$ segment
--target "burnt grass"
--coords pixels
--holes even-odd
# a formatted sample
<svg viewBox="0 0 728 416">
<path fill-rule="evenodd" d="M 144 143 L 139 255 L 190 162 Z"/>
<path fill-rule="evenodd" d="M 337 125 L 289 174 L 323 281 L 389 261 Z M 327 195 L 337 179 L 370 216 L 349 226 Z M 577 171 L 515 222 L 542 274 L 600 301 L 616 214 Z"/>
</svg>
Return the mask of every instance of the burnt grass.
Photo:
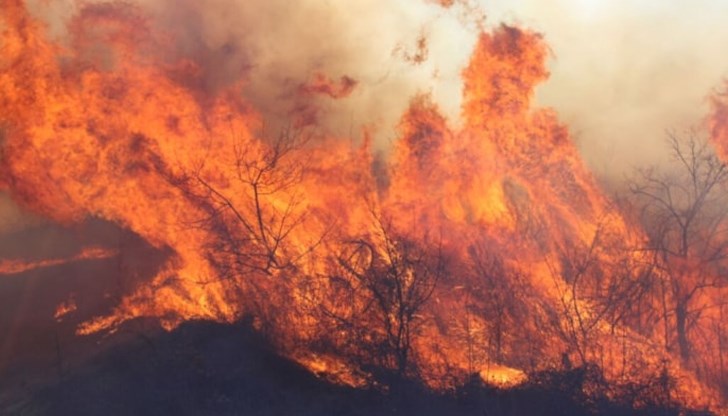
<svg viewBox="0 0 728 416">
<path fill-rule="evenodd" d="M 457 391 L 442 394 L 434 393 L 415 383 L 400 381 L 391 389 L 356 389 L 332 384 L 312 374 L 298 365 L 275 354 L 265 341 L 244 324 L 227 325 L 205 322 L 188 322 L 170 333 L 157 328 L 153 322 L 138 321 L 125 324 L 117 334 L 105 337 L 98 336 L 94 341 L 102 351 L 85 360 L 48 371 L 43 380 L 15 395 L 0 395 L 0 415 L 353 415 L 589 415 L 598 414 L 621 415 L 655 415 L 704 414 L 657 403 L 636 410 L 629 400 L 616 401 L 582 394 L 582 387 L 595 373 L 587 368 L 533 374 L 529 383 L 513 389 L 503 390 L 484 385 L 475 379 Z"/>
</svg>

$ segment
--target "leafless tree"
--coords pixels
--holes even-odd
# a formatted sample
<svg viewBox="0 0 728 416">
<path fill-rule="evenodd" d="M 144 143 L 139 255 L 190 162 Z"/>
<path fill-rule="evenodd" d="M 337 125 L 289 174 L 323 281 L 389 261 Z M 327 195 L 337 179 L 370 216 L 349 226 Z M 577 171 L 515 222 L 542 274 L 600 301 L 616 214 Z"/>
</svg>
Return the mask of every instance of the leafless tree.
<svg viewBox="0 0 728 416">
<path fill-rule="evenodd" d="M 343 242 L 345 248 L 335 260 L 338 272 L 329 278 L 337 281 L 337 287 L 344 287 L 349 294 L 342 298 L 351 300 L 350 309 L 345 313 L 329 308 L 324 312 L 339 322 L 339 327 L 361 342 L 360 347 L 367 346 L 374 355 L 373 360 L 376 364 L 395 370 L 399 376 L 405 376 L 412 368 L 411 354 L 415 337 L 419 334 L 420 324 L 424 322 L 423 311 L 445 271 L 445 258 L 439 245 L 434 246 L 429 243 L 427 237 L 416 239 L 395 232 L 390 224 L 380 217 L 376 217 L 377 235 Z M 341 299 L 341 292 L 335 296 Z"/>
<path fill-rule="evenodd" d="M 232 178 L 232 183 L 221 185 L 206 170 L 206 161 L 202 159 L 195 168 L 180 175 L 170 176 L 170 180 L 201 208 L 204 215 L 191 221 L 191 225 L 208 231 L 212 237 L 210 243 L 210 259 L 220 272 L 223 278 L 257 275 L 272 275 L 295 266 L 303 253 L 287 252 L 286 241 L 291 234 L 306 218 L 300 207 L 301 197 L 295 187 L 301 183 L 305 168 L 302 162 L 292 156 L 305 144 L 305 137 L 302 132 L 285 130 L 274 141 L 255 143 L 233 139 L 230 150 L 232 158 L 225 174 Z"/>
<path fill-rule="evenodd" d="M 216 272 L 211 276 L 199 276 L 199 285 L 222 284 L 226 286 L 225 295 L 229 297 L 229 304 L 252 320 L 261 331 L 275 342 L 289 341 L 291 331 L 287 329 L 297 312 L 294 308 L 281 309 L 274 306 L 283 303 L 293 304 L 296 280 L 301 274 L 302 262 L 315 251 L 325 237 L 327 230 L 317 229 L 309 233 L 298 233 L 299 240 L 293 243 L 293 235 L 300 232 L 309 213 L 305 206 L 302 186 L 308 166 L 302 154 L 311 136 L 305 130 L 284 130 L 274 138 L 267 138 L 264 132 L 253 138 L 231 133 L 223 145 L 210 141 L 210 151 L 200 151 L 201 159 L 177 169 L 165 168 L 163 175 L 197 209 L 185 214 L 187 227 L 201 230 L 205 236 L 203 255 Z"/>
<path fill-rule="evenodd" d="M 565 325 L 562 329 L 564 337 L 579 357 L 582 365 L 593 359 L 599 359 L 599 345 L 594 337 L 595 333 L 602 324 L 607 324 L 614 332 L 619 325 L 639 326 L 642 319 L 640 305 L 651 289 L 654 264 L 648 256 L 631 246 L 629 238 L 625 241 L 624 229 L 618 228 L 618 232 L 613 232 L 614 207 L 607 207 L 606 214 L 597 223 L 596 231 L 587 243 L 576 242 L 556 246 L 559 253 L 561 278 L 556 280 L 556 286 L 561 294 L 561 304 Z"/>
<path fill-rule="evenodd" d="M 666 347 L 671 348 L 671 332 L 675 336 L 682 361 L 687 362 L 691 356 L 690 326 L 699 319 L 700 309 L 694 302 L 705 289 L 723 287 L 728 281 L 728 169 L 718 158 L 711 147 L 694 132 L 690 132 L 685 138 L 669 133 L 669 142 L 672 158 L 667 170 L 648 169 L 640 171 L 630 188 L 649 240 L 645 250 L 655 253 L 656 267 L 658 271 Z M 671 327 L 671 322 L 674 317 L 674 333 Z"/>
<path fill-rule="evenodd" d="M 470 266 L 465 270 L 466 277 L 462 286 L 465 312 L 465 345 L 468 351 L 469 371 L 494 363 L 499 364 L 517 361 L 523 366 L 532 356 L 524 352 L 530 350 L 532 337 L 543 335 L 534 333 L 533 329 L 523 325 L 533 313 L 537 299 L 536 291 L 528 282 L 527 276 L 520 271 L 506 265 L 503 258 L 491 250 L 491 245 L 483 241 L 473 243 L 468 248 L 468 256 L 465 262 Z M 479 332 L 470 326 L 477 321 L 484 323 L 484 327 Z"/>
</svg>

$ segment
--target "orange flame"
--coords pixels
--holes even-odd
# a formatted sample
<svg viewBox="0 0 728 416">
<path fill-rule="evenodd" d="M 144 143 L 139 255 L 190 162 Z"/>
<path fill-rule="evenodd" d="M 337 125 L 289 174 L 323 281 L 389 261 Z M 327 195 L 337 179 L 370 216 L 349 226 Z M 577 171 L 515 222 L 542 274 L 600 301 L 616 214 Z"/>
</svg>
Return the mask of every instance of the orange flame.
<svg viewBox="0 0 728 416">
<path fill-rule="evenodd" d="M 23 273 L 28 271 L 56 266 L 86 260 L 110 258 L 116 256 L 119 252 L 98 247 L 88 247 L 83 249 L 80 253 L 69 258 L 59 259 L 48 259 L 37 261 L 28 261 L 19 259 L 9 260 L 0 260 L 0 275 L 7 275 Z"/>
</svg>

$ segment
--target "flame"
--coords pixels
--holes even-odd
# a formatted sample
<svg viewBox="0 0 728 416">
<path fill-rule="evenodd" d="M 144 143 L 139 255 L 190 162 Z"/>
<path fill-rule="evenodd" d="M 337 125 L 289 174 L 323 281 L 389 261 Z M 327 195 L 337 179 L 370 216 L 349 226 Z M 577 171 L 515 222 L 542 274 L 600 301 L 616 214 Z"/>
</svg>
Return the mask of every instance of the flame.
<svg viewBox="0 0 728 416">
<path fill-rule="evenodd" d="M 65 301 L 58 305 L 54 314 L 54 319 L 60 322 L 68 315 L 76 311 L 77 309 L 77 305 L 74 297 L 70 297 L 67 301 Z"/>
<path fill-rule="evenodd" d="M 94 215 L 131 230 L 156 247 L 173 253 L 155 277 L 122 300 L 113 313 L 81 324 L 78 334 L 110 330 L 136 317 L 157 317 L 168 330 L 191 318 L 230 322 L 247 317 L 271 338 L 282 353 L 313 370 L 355 387 L 369 383 L 372 366 L 416 375 L 433 388 L 448 388 L 477 373 L 486 381 L 506 386 L 521 383 L 535 362 L 556 363 L 563 354 L 576 358 L 575 344 L 586 361 L 599 357 L 612 380 L 628 373 L 623 364 L 628 351 L 633 362 L 657 368 L 663 354 L 650 333 L 640 335 L 621 322 L 616 326 L 630 336 L 614 339 L 614 327 L 598 320 L 595 305 L 574 290 L 579 267 L 565 260 L 591 256 L 588 261 L 615 268 L 619 259 L 597 242 L 629 243 L 642 239 L 600 191 L 554 110 L 533 108 L 534 88 L 549 77 L 545 65 L 549 50 L 539 34 L 506 25 L 482 34 L 463 76 L 462 127 L 454 127 L 427 94 L 414 97 L 399 124 L 390 157 L 384 161 L 375 157 L 365 128 L 363 142 L 317 135 L 314 118 L 292 120 L 291 129 L 271 133 L 258 111 L 243 99 L 244 82 L 214 94 L 204 88 L 198 63 L 159 61 L 165 38 L 150 27 L 140 8 L 113 3 L 85 4 L 70 25 L 71 44 L 63 47 L 48 40 L 40 23 L 31 18 L 20 0 L 2 0 L 2 58 L 0 62 L 0 116 L 4 130 L 0 182 L 22 206 L 59 222 L 75 222 Z M 321 73 L 299 88 L 302 102 L 320 95 L 343 100 L 359 85 L 346 75 L 336 82 Z M 112 254 L 93 250 L 69 260 L 49 260 L 38 264 L 0 263 L 2 274 Z M 692 397 L 716 397 L 706 386 L 683 384 Z M 635 254 L 625 260 L 636 271 L 641 257 Z M 62 304 L 57 317 L 74 308 Z M 407 296 L 391 294 L 394 284 Z M 597 281 L 589 290 L 604 290 Z"/>
<path fill-rule="evenodd" d="M 526 380 L 526 376 L 523 371 L 503 366 L 498 365 L 481 370 L 479 374 L 484 381 L 490 384 L 502 387 L 511 387 L 520 384 Z"/>
<path fill-rule="evenodd" d="M 104 259 L 113 257 L 117 255 L 117 251 L 107 249 L 99 247 L 87 247 L 77 254 L 69 258 L 57 259 L 47 259 L 36 261 L 29 261 L 21 259 L 5 260 L 0 260 L 0 275 L 4 274 L 7 275 L 23 273 L 28 271 L 56 266 L 85 260 Z"/>
</svg>

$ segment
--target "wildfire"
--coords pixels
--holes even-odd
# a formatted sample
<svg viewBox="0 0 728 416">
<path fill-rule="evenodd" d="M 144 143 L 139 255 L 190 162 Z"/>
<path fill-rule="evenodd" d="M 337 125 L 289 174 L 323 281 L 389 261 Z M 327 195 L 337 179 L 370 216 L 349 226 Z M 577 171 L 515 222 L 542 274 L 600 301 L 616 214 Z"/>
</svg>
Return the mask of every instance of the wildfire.
<svg viewBox="0 0 728 416">
<path fill-rule="evenodd" d="M 544 64 L 549 52 L 540 34 L 506 25 L 482 34 L 463 75 L 462 128 L 446 118 L 428 95 L 415 96 L 399 124 L 390 158 L 382 162 L 374 155 L 370 139 L 356 145 L 351 138 L 324 137 L 307 123 L 277 132 L 266 131 L 262 115 L 244 98 L 245 84 L 214 93 L 203 87 L 199 62 L 159 60 L 165 37 L 151 28 L 139 8 L 114 3 L 86 4 L 72 22 L 70 47 L 48 41 L 42 25 L 29 16 L 21 0 L 2 0 L 2 57 L 0 61 L 0 116 L 4 130 L 0 184 L 24 207 L 61 222 L 72 222 L 96 215 L 133 231 L 156 247 L 174 252 L 153 279 L 126 297 L 111 314 L 82 324 L 79 334 L 110 330 L 136 317 L 158 317 L 168 330 L 191 318 L 228 322 L 248 317 L 275 342 L 281 352 L 313 370 L 354 386 L 368 384 L 372 366 L 419 377 L 432 388 L 446 388 L 477 373 L 486 382 L 509 387 L 522 381 L 535 364 L 600 359 L 609 378 L 659 367 L 662 355 L 651 333 L 636 334 L 628 322 L 611 309 L 602 310 L 590 295 L 614 289 L 603 275 L 627 269 L 624 279 L 637 279 L 643 258 L 639 253 L 620 258 L 622 245 L 643 239 L 610 204 L 583 164 L 565 126 L 551 109 L 533 108 L 534 88 L 549 76 Z M 342 101 L 367 86 L 345 75 L 338 81 L 316 72 L 298 91 L 301 100 L 322 95 Z M 115 252 L 91 248 L 70 259 L 0 262 L 0 273 L 8 274 L 80 260 L 115 256 Z M 705 386 L 685 384 L 693 397 L 716 397 Z M 74 309 L 73 302 L 59 306 L 56 319 Z M 626 354 L 638 369 L 625 369 Z M 454 1 L 439 1 L 448 8 Z"/>
</svg>

